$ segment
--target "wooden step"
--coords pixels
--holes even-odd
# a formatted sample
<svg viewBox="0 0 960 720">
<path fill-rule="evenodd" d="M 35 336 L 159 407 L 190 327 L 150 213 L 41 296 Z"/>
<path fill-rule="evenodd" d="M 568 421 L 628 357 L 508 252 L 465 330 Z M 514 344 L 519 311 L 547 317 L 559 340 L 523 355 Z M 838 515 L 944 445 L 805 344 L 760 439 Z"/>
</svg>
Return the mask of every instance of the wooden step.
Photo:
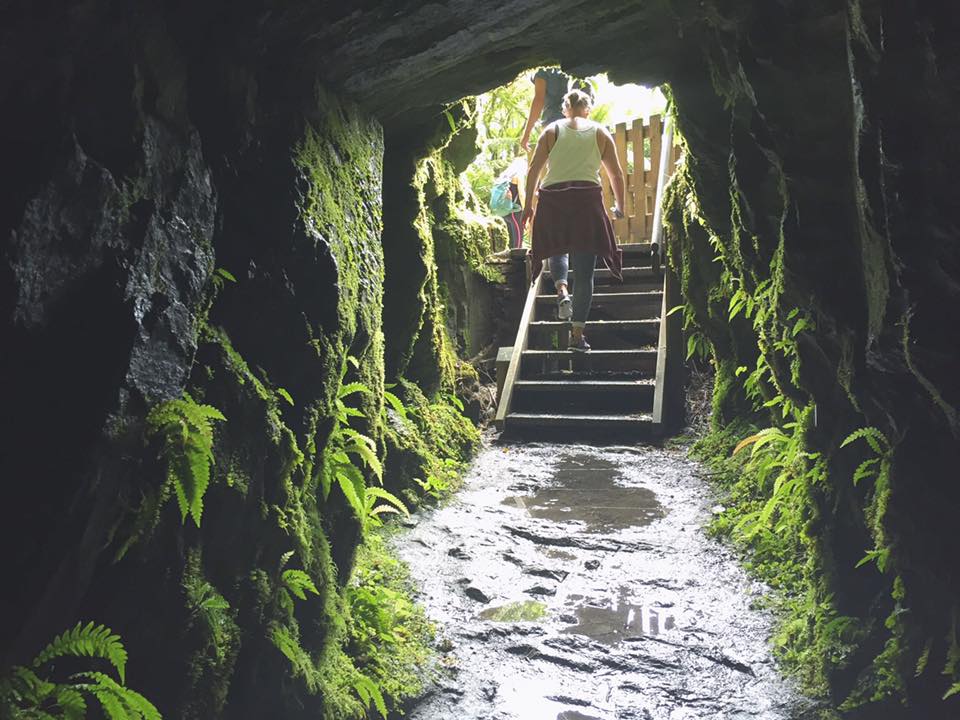
<svg viewBox="0 0 960 720">
<path fill-rule="evenodd" d="M 656 435 L 658 428 L 654 425 L 652 416 L 644 413 L 612 415 L 586 414 L 568 414 L 512 412 L 505 417 L 504 432 L 509 435 L 552 437 L 569 437 L 580 441 L 587 440 L 607 441 L 648 439 Z"/>
<path fill-rule="evenodd" d="M 652 411 L 655 382 L 652 378 L 641 380 L 606 380 L 586 379 L 564 380 L 521 380 L 514 384 L 514 411 L 522 413 L 588 413 L 602 415 L 647 412 Z"/>
<path fill-rule="evenodd" d="M 626 276 L 622 283 L 612 278 L 608 281 L 594 284 L 594 293 L 649 292 L 654 291 L 662 291 L 663 283 L 662 279 L 649 274 L 645 275 Z M 544 294 L 556 295 L 556 287 L 550 278 L 546 278 L 543 285 Z M 576 287 L 576 278 L 572 276 L 569 289 L 572 294 Z"/>
<path fill-rule="evenodd" d="M 622 252 L 624 258 L 645 257 L 650 257 L 651 251 L 651 243 L 623 243 L 618 245 L 619 248 Z"/>
<path fill-rule="evenodd" d="M 587 373 L 595 371 L 633 371 L 645 373 L 655 373 L 657 353 L 656 348 L 606 350 L 598 349 L 587 352 L 580 352 L 569 350 L 526 350 L 521 355 L 522 364 L 520 379 L 532 379 L 532 375 L 542 374 L 564 370 Z"/>
<path fill-rule="evenodd" d="M 595 349 L 626 349 L 655 344 L 658 338 L 660 325 L 660 318 L 649 318 L 634 320 L 606 320 L 588 321 L 584 331 L 589 342 Z M 530 323 L 530 334 L 529 345 L 530 349 L 547 349 L 560 347 L 559 342 L 569 332 L 570 322 L 555 321 L 537 321 Z"/>
<path fill-rule="evenodd" d="M 634 280 L 647 280 L 656 281 L 659 285 L 663 285 L 663 277 L 653 272 L 650 267 L 632 266 L 622 268 L 622 275 L 625 283 Z M 595 286 L 603 285 L 618 282 L 611 271 L 605 267 L 597 267 L 594 272 L 594 278 Z M 543 272 L 545 279 L 549 280 L 552 287 L 552 274 L 547 267 Z M 571 269 L 569 272 L 570 277 L 575 279 L 575 272 Z"/>
<path fill-rule="evenodd" d="M 613 319 L 626 320 L 651 318 L 660 314 L 662 301 L 662 290 L 631 292 L 606 292 L 605 288 L 603 292 L 595 292 L 592 299 L 590 317 L 597 319 Z M 536 297 L 536 321 L 557 319 L 557 299 L 555 294 L 541 294 Z"/>
</svg>

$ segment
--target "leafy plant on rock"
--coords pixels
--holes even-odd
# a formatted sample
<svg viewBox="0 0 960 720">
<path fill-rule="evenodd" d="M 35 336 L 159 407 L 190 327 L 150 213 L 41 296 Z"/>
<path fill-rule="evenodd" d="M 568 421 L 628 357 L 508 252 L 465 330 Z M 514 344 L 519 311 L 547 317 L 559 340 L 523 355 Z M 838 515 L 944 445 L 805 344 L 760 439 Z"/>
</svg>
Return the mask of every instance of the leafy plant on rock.
<svg viewBox="0 0 960 720">
<path fill-rule="evenodd" d="M 381 487 L 367 485 L 362 469 L 368 470 L 380 485 L 383 481 L 383 468 L 378 455 L 375 441 L 351 427 L 349 423 L 351 418 L 365 418 L 364 413 L 346 404 L 346 400 L 353 395 L 373 393 L 363 382 L 344 382 L 349 365 L 357 367 L 357 360 L 348 356 L 341 368 L 339 389 L 334 402 L 334 424 L 324 453 L 323 470 L 321 478 L 324 498 L 328 497 L 334 483 L 340 488 L 363 527 L 382 524 L 378 516 L 385 513 L 410 514 L 401 500 Z M 378 504 L 379 499 L 385 502 Z"/>
<path fill-rule="evenodd" d="M 167 478 L 165 486 L 173 489 L 184 522 L 189 515 L 199 528 L 203 509 L 203 499 L 209 484 L 211 467 L 214 463 L 213 444 L 213 423 L 227 420 L 216 407 L 197 403 L 186 391 L 182 398 L 169 400 L 156 405 L 147 416 L 147 438 L 160 438 L 163 444 L 161 455 L 167 465 Z"/>
<path fill-rule="evenodd" d="M 81 623 L 58 636 L 27 666 L 14 666 L 6 678 L 0 679 L 0 711 L 14 720 L 82 720 L 87 717 L 88 703 L 92 700 L 98 704 L 103 715 L 110 720 L 161 720 L 162 716 L 153 704 L 140 694 L 125 685 L 126 651 L 119 637 L 107 627 L 90 622 L 85 625 Z M 56 662 L 65 658 L 105 660 L 111 665 L 119 680 L 97 670 L 84 670 L 72 674 L 62 681 L 50 679 L 52 672 L 56 670 Z"/>
</svg>

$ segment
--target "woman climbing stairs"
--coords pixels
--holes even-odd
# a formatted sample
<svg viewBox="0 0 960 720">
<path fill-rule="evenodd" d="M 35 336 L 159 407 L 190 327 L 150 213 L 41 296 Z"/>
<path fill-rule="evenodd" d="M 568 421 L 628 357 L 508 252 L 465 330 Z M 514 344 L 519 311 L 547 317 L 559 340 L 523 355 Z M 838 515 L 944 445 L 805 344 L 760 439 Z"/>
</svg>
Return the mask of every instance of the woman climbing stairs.
<svg viewBox="0 0 960 720">
<path fill-rule="evenodd" d="M 663 314 L 664 277 L 653 264 L 650 244 L 622 244 L 624 283 L 618 283 L 607 269 L 596 269 L 593 302 L 585 333 L 593 348 L 588 352 L 577 352 L 567 348 L 571 323 L 557 320 L 556 292 L 548 269 L 532 285 L 498 409 L 498 424 L 505 433 L 530 435 L 615 436 L 642 439 L 653 436 L 658 430 L 654 415 L 661 319 Z"/>
</svg>

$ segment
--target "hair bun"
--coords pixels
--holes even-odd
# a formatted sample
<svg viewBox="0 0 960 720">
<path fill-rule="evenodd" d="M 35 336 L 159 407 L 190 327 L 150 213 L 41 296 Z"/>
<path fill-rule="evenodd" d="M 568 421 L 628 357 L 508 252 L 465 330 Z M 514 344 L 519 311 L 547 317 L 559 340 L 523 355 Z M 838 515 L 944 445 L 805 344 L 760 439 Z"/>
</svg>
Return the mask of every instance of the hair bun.
<svg viewBox="0 0 960 720">
<path fill-rule="evenodd" d="M 588 93 L 578 89 L 572 89 L 564 96 L 563 103 L 565 108 L 574 109 L 580 109 L 592 106 L 592 99 Z"/>
</svg>

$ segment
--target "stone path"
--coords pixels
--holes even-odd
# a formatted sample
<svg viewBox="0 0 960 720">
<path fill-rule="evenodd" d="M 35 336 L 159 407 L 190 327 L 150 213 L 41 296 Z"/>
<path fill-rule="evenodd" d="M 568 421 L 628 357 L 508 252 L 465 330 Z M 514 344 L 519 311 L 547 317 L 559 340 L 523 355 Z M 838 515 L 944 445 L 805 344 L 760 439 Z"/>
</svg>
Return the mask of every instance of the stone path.
<svg viewBox="0 0 960 720">
<path fill-rule="evenodd" d="M 474 462 L 463 489 L 449 505 L 424 515 L 395 541 L 422 592 L 420 599 L 439 628 L 448 649 L 442 681 L 407 710 L 411 720 L 667 720 L 724 719 L 798 720 L 812 708 L 777 672 L 767 646 L 772 618 L 755 608 L 764 588 L 750 581 L 728 550 L 704 534 L 713 501 L 696 465 L 677 450 L 532 444 L 489 447 Z"/>
</svg>

